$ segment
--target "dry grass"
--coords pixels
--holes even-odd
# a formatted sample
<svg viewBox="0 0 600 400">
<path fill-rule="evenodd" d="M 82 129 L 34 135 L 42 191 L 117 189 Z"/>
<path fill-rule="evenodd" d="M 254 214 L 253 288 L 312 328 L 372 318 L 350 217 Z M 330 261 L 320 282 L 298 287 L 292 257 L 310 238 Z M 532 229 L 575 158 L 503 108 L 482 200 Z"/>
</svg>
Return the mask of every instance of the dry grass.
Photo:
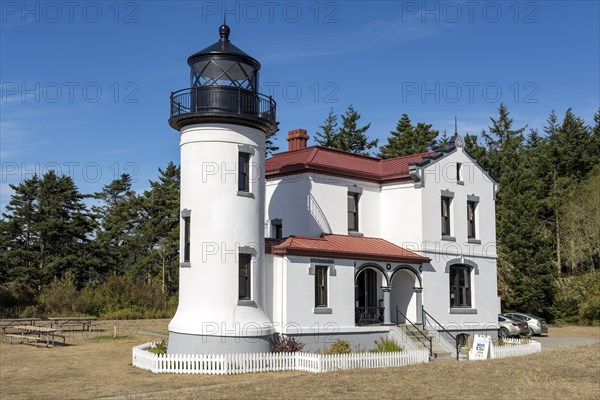
<svg viewBox="0 0 600 400">
<path fill-rule="evenodd" d="M 151 399 L 171 398 L 186 399 L 207 398 L 335 398 L 471 398 L 600 398 L 600 346 L 592 345 L 549 350 L 533 356 L 480 362 L 458 363 L 451 360 L 400 368 L 344 371 L 325 374 L 310 374 L 298 372 L 251 374 L 227 376 L 153 374 L 131 366 L 131 347 L 154 338 L 134 333 L 117 341 L 95 338 L 98 334 L 85 335 L 78 331 L 66 340 L 69 345 L 49 349 L 25 345 L 0 343 L 0 399 L 19 399 L 42 398 L 48 399 L 85 398 L 120 396 Z M 121 336 L 126 326 L 131 332 L 138 328 L 166 332 L 166 320 L 147 320 L 120 324 Z M 561 333 L 570 336 L 595 334 L 586 327 L 562 327 Z M 100 335 L 112 334 L 112 322 L 103 322 L 106 331 Z M 549 335 L 555 335 L 559 328 L 552 328 Z"/>
<path fill-rule="evenodd" d="M 600 326 L 560 326 L 552 325 L 549 327 L 549 331 L 548 335 L 554 337 L 574 337 L 591 338 L 600 339 Z"/>
</svg>

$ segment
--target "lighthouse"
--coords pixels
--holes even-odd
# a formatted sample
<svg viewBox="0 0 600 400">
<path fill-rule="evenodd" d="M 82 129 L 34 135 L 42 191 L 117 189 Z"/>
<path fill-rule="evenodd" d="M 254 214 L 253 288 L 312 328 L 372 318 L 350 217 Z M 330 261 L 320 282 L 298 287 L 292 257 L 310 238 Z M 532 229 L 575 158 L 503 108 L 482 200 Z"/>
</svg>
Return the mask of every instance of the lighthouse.
<svg viewBox="0 0 600 400">
<path fill-rule="evenodd" d="M 265 313 L 264 272 L 264 199 L 265 185 L 264 172 L 266 135 L 276 132 L 276 105 L 273 99 L 258 92 L 260 63 L 229 42 L 230 28 L 224 24 L 219 29 L 219 41 L 187 58 L 190 70 L 190 87 L 171 93 L 169 125 L 180 132 L 181 173 L 179 301 L 177 312 L 170 323 L 168 352 L 174 354 L 213 354 L 267 351 L 273 330 L 272 325 Z"/>
</svg>

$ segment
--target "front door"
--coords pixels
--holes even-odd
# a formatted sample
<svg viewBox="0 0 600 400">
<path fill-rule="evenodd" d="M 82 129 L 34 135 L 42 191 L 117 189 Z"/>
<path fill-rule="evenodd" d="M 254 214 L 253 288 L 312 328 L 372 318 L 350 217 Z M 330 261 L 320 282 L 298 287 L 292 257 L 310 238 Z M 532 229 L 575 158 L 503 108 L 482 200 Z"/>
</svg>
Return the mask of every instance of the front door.
<svg viewBox="0 0 600 400">
<path fill-rule="evenodd" d="M 377 273 L 371 269 L 365 269 L 357 276 L 356 292 L 355 296 L 358 307 L 377 307 Z"/>
</svg>

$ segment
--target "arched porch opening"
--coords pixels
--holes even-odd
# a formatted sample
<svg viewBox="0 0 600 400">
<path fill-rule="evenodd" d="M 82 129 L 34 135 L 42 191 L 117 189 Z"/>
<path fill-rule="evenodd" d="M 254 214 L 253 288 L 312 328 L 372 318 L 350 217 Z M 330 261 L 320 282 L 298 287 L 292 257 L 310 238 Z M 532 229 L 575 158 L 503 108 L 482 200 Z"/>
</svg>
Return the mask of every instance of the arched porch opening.
<svg viewBox="0 0 600 400">
<path fill-rule="evenodd" d="M 383 293 L 383 287 L 387 287 L 387 279 L 379 267 L 374 265 L 368 265 L 360 268 L 355 277 L 355 321 L 356 325 L 371 325 L 382 324 L 384 320 Z"/>
<path fill-rule="evenodd" d="M 392 323 L 401 324 L 408 323 L 407 319 L 414 323 L 421 323 L 421 292 L 422 290 L 420 281 L 415 273 L 410 269 L 403 269 L 396 270 L 391 279 L 390 304 L 391 311 L 390 315 Z"/>
</svg>

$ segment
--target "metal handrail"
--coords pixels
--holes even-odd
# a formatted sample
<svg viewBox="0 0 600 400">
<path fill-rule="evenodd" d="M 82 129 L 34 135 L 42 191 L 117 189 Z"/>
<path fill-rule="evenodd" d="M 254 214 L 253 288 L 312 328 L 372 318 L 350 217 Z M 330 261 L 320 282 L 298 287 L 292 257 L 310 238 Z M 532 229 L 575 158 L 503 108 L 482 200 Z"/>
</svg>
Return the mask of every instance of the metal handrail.
<svg viewBox="0 0 600 400">
<path fill-rule="evenodd" d="M 227 113 L 250 116 L 266 120 L 272 123 L 276 123 L 276 102 L 272 97 L 244 89 L 239 87 L 221 86 L 213 85 L 215 86 L 204 86 L 182 89 L 171 93 L 170 99 L 171 103 L 170 116 L 175 117 L 182 114 L 210 112 Z"/>
<path fill-rule="evenodd" d="M 458 337 L 453 335 L 430 314 L 426 311 L 424 307 L 422 307 L 422 316 L 423 326 L 425 326 L 425 322 L 426 320 L 425 316 L 427 316 L 437 324 L 441 329 L 441 330 L 455 340 L 455 345 L 456 357 L 457 361 L 459 360 L 458 341 Z"/>
<path fill-rule="evenodd" d="M 378 324 L 383 324 L 383 315 L 385 308 L 383 307 L 355 307 L 355 323 L 360 326 Z"/>
<path fill-rule="evenodd" d="M 433 358 L 432 343 L 432 338 L 428 335 L 426 334 L 420 329 L 401 312 L 398 308 L 398 306 L 396 306 L 396 317 L 397 325 L 399 325 L 399 320 L 398 315 L 401 315 L 404 319 L 406 321 L 410 323 L 429 343 L 429 354 L 430 358 Z"/>
</svg>

